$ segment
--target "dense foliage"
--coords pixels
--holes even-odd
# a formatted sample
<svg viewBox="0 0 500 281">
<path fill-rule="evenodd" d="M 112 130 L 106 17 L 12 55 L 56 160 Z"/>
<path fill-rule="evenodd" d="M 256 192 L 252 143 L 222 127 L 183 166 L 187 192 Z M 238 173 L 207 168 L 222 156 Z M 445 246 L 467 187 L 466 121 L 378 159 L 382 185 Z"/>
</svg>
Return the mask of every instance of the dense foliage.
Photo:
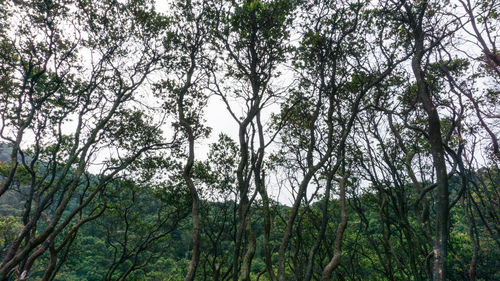
<svg viewBox="0 0 500 281">
<path fill-rule="evenodd" d="M 194 0 L 186 1 L 0 0 L 0 280 L 305 280 L 500 280 L 500 145 L 500 99 L 499 2 L 495 0 L 401 0 L 379 1 L 364 0 L 314 1 L 290 0 Z M 211 145 L 207 138 L 215 139 L 204 108 L 217 104 L 235 126 L 226 128 Z"/>
</svg>

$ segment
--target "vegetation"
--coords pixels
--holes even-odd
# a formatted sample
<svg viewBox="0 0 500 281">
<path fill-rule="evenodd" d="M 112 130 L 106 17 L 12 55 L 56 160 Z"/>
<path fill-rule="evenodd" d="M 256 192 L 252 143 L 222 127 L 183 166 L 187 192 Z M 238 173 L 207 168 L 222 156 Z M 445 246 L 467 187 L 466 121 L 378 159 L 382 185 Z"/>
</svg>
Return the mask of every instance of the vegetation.
<svg viewBox="0 0 500 281">
<path fill-rule="evenodd" d="M 499 112 L 500 102 L 499 2 L 494 0 L 376 1 L 365 0 L 313 1 L 291 0 L 177 0 L 164 2 L 151 0 L 98 1 L 86 0 L 0 0 L 0 280 L 306 280 L 500 280 L 500 187 Z M 221 133 L 213 144 L 207 144 L 212 133 L 204 108 L 215 100 L 222 103 L 235 128 Z"/>
</svg>

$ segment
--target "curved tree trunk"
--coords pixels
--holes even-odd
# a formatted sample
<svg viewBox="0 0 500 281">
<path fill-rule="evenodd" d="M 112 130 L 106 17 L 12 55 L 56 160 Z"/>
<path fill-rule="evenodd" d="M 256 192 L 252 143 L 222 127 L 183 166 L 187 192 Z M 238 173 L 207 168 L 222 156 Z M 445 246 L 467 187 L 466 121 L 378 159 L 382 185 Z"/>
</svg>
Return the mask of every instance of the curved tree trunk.
<svg viewBox="0 0 500 281">
<path fill-rule="evenodd" d="M 346 182 L 348 175 L 345 171 L 343 178 L 338 180 L 340 187 L 340 193 L 339 200 L 341 216 L 341 220 L 337 228 L 335 240 L 334 245 L 334 254 L 331 260 L 323 270 L 321 280 L 326 281 L 330 280 L 331 275 L 338 266 L 340 264 L 341 250 L 343 234 L 347 226 L 346 200 Z"/>
<path fill-rule="evenodd" d="M 448 179 L 445 159 L 444 157 L 445 153 L 442 140 L 440 118 L 436 106 L 432 101 L 431 94 L 425 79 L 421 64 L 425 50 L 424 49 L 424 35 L 421 24 L 415 27 L 415 45 L 416 49 L 415 54 L 412 60 L 412 67 L 418 89 L 418 97 L 427 113 L 428 133 L 429 142 L 437 179 L 437 191 L 438 195 L 436 207 L 436 231 L 434 245 L 433 280 L 437 281 L 446 280 L 446 264 L 448 233 L 449 202 Z"/>
</svg>

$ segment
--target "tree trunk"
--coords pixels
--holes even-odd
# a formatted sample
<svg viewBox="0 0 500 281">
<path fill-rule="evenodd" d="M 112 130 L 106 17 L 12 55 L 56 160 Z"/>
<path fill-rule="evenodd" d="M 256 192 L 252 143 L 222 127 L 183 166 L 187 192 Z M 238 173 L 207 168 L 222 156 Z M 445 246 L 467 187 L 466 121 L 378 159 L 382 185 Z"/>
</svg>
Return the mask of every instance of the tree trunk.
<svg viewBox="0 0 500 281">
<path fill-rule="evenodd" d="M 438 196 L 436 206 L 436 230 L 434 244 L 433 280 L 438 281 L 446 280 L 446 266 L 447 248 L 448 232 L 449 202 L 448 179 L 441 134 L 440 119 L 436 106 L 432 102 L 431 94 L 425 79 L 421 64 L 424 53 L 424 33 L 419 25 L 415 31 L 415 54 L 412 60 L 412 69 L 416 80 L 418 91 L 418 99 L 422 102 L 424 110 L 426 111 L 428 119 L 428 134 L 429 142 L 437 179 L 437 190 Z"/>
<path fill-rule="evenodd" d="M 343 238 L 343 234 L 347 226 L 346 200 L 346 186 L 347 174 L 346 172 L 342 179 L 338 180 L 340 187 L 340 191 L 339 202 L 340 206 L 341 220 L 337 228 L 337 230 L 334 245 L 334 254 L 331 260 L 323 270 L 321 280 L 326 281 L 330 280 L 330 278 L 333 272 L 338 266 L 340 264 L 341 250 L 342 242 Z"/>
</svg>

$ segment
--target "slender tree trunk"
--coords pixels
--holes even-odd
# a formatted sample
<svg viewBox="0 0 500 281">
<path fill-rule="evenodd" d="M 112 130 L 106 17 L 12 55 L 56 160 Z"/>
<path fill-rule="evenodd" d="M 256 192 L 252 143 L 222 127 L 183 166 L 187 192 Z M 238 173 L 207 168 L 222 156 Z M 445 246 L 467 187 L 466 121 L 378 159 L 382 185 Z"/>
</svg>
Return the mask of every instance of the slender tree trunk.
<svg viewBox="0 0 500 281">
<path fill-rule="evenodd" d="M 199 196 L 191 176 L 191 172 L 194 162 L 194 146 L 195 138 L 192 125 L 186 118 L 184 110 L 184 98 L 191 84 L 192 78 L 196 65 L 196 56 L 197 50 L 195 49 L 191 49 L 190 61 L 191 65 L 186 77 L 186 81 L 183 88 L 181 90 L 178 99 L 178 110 L 179 122 L 185 131 L 188 141 L 188 157 L 183 172 L 183 178 L 186 183 L 190 193 L 192 201 L 192 222 L 193 226 L 192 233 L 192 255 L 187 274 L 185 277 L 185 281 L 193 281 L 195 277 L 200 255 L 200 234 L 201 224 L 199 216 Z"/>
<path fill-rule="evenodd" d="M 200 253 L 200 227 L 201 225 L 199 215 L 199 198 L 197 192 L 191 179 L 189 178 L 188 188 L 189 187 L 192 199 L 192 221 L 193 225 L 192 234 L 192 255 L 191 260 L 189 266 L 188 273 L 185 278 L 185 281 L 190 281 L 194 280 L 199 259 Z M 188 182 L 188 180 L 185 181 Z"/>
<path fill-rule="evenodd" d="M 189 147 L 189 152 L 187 161 L 185 165 L 183 173 L 183 177 L 189 189 L 192 201 L 192 222 L 193 226 L 192 233 L 192 255 L 185 281 L 193 281 L 195 277 L 197 266 L 199 261 L 200 251 L 200 232 L 201 224 L 199 216 L 199 197 L 195 186 L 193 181 L 191 177 L 191 173 L 192 167 L 194 163 L 194 142 L 195 140 L 194 135 L 190 126 L 186 121 L 184 117 L 183 111 L 181 111 L 181 125 L 183 123 L 188 135 Z"/>
<path fill-rule="evenodd" d="M 323 199 L 322 210 L 322 218 L 321 227 L 317 238 L 316 239 L 315 243 L 309 252 L 308 259 L 304 281 L 311 281 L 314 264 L 314 257 L 316 252 L 323 240 L 325 235 L 328 221 L 328 207 L 330 199 L 330 194 L 332 185 L 333 175 L 330 173 L 328 176 L 328 181 L 326 187 L 325 194 Z"/>
<path fill-rule="evenodd" d="M 259 143 L 258 158 L 254 166 L 255 183 L 257 187 L 262 200 L 264 220 L 264 250 L 265 254 L 264 259 L 266 266 L 266 270 L 268 274 L 271 281 L 275 281 L 276 279 L 272 263 L 272 256 L 270 246 L 271 217 L 269 205 L 269 199 L 266 188 L 265 179 L 265 174 L 262 168 L 262 164 L 264 156 L 265 144 L 263 127 L 260 118 L 260 111 L 256 117 L 258 131 Z"/>
<path fill-rule="evenodd" d="M 42 278 L 43 281 L 48 280 L 49 280 L 52 275 L 53 272 L 56 268 L 57 262 L 57 258 L 58 252 L 56 252 L 53 241 L 49 247 L 49 251 L 50 255 L 49 264 L 47 269 Z"/>
<path fill-rule="evenodd" d="M 470 281 L 474 281 L 476 280 L 477 270 L 478 248 L 479 247 L 477 238 L 478 236 L 476 224 L 473 216 L 472 209 L 470 202 L 470 194 L 468 194 L 469 196 L 466 196 L 470 204 L 464 205 L 469 222 L 469 236 L 472 242 L 473 252 L 473 253 L 469 267 L 468 272 L 468 276 L 469 274 Z"/>
<path fill-rule="evenodd" d="M 337 228 L 337 230 L 334 245 L 334 254 L 331 260 L 323 270 L 321 280 L 326 281 L 330 280 L 330 278 L 333 272 L 338 266 L 340 264 L 341 250 L 342 242 L 343 238 L 343 234 L 347 226 L 346 200 L 346 188 L 347 172 L 343 177 L 343 178 L 339 180 L 340 190 L 339 200 L 341 216 L 341 220 Z"/>
<path fill-rule="evenodd" d="M 250 281 L 251 264 L 255 253 L 256 247 L 256 239 L 255 234 L 250 223 L 248 223 L 247 226 L 248 230 L 247 232 L 249 237 L 248 238 L 248 247 L 242 262 L 242 266 L 241 268 L 239 280 L 242 281 Z"/>
<path fill-rule="evenodd" d="M 428 134 L 432 157 L 437 179 L 437 190 L 438 196 L 436 206 L 436 223 L 435 221 L 436 230 L 434 244 L 433 280 L 438 281 L 446 280 L 446 269 L 447 245 L 449 230 L 448 226 L 449 210 L 449 202 L 448 179 L 445 158 L 444 159 L 445 152 L 443 147 L 439 114 L 435 105 L 433 104 L 431 94 L 425 79 L 421 64 L 424 53 L 424 33 L 419 25 L 415 31 L 415 54 L 412 60 L 412 69 L 416 80 L 418 91 L 418 99 L 422 102 L 423 107 L 427 114 Z"/>
</svg>

